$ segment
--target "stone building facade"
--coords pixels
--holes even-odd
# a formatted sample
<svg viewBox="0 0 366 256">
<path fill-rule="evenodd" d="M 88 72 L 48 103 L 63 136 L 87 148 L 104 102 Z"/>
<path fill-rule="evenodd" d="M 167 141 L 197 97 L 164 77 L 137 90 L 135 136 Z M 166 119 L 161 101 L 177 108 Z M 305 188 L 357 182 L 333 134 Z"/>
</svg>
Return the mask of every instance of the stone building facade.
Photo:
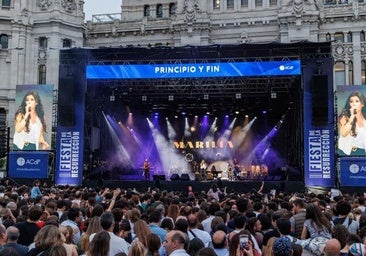
<svg viewBox="0 0 366 256">
<path fill-rule="evenodd" d="M 201 45 L 280 42 L 285 43 L 304 41 L 319 42 L 332 41 L 334 60 L 334 85 L 355 84 L 366 84 L 366 46 L 365 35 L 366 13 L 366 0 L 178 0 L 123 0 L 120 10 L 113 14 L 97 15 L 85 23 L 83 10 L 84 0 L 0 0 L 0 106 L 6 113 L 7 126 L 11 126 L 13 121 L 15 90 L 17 84 L 33 84 L 40 83 L 54 84 L 57 89 L 58 77 L 59 49 L 74 47 L 94 47 L 162 46 L 169 47 L 191 45 Z"/>
<path fill-rule="evenodd" d="M 12 126 L 15 112 L 15 90 L 17 84 L 53 84 L 57 87 L 58 81 L 59 51 L 64 48 L 79 47 L 83 46 L 83 36 L 85 31 L 83 7 L 84 5 L 84 0 L 0 0 L 0 109 L 5 110 L 1 112 L 6 114 L 6 126 Z"/>
</svg>

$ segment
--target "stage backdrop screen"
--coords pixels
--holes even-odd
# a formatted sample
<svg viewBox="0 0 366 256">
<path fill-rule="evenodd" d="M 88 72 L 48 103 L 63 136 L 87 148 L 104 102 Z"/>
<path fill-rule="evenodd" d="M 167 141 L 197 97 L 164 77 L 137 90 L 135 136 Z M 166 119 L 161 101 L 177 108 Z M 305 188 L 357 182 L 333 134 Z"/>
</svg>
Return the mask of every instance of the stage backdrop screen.
<svg viewBox="0 0 366 256">
<path fill-rule="evenodd" d="M 16 151 L 20 151 L 49 150 L 53 149 L 53 145 L 51 145 L 52 121 L 53 113 L 53 85 L 16 85 L 16 95 L 14 119 L 14 126 L 12 127 L 13 145 L 12 149 Z"/>
<path fill-rule="evenodd" d="M 175 78 L 190 78 L 213 77 L 236 77 L 240 76 L 244 77 L 253 76 L 271 76 L 294 75 L 301 75 L 301 66 L 299 60 L 294 60 L 292 61 L 244 62 L 220 63 L 181 64 L 163 64 L 129 65 L 88 65 L 86 68 L 86 73 L 87 79 L 155 79 L 153 78 L 159 79 L 164 78 L 168 79 Z"/>
</svg>

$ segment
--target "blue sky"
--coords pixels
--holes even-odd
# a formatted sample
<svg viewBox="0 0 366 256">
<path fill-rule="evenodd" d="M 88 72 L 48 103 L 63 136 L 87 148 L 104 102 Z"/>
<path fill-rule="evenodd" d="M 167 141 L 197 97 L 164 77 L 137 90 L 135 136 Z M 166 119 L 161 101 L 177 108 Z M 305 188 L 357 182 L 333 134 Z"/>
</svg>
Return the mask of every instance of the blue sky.
<svg viewBox="0 0 366 256">
<path fill-rule="evenodd" d="M 97 14 L 116 13 L 120 13 L 122 0 L 85 0 L 84 9 L 85 15 L 85 19 L 87 20 L 91 20 L 93 14 Z"/>
</svg>

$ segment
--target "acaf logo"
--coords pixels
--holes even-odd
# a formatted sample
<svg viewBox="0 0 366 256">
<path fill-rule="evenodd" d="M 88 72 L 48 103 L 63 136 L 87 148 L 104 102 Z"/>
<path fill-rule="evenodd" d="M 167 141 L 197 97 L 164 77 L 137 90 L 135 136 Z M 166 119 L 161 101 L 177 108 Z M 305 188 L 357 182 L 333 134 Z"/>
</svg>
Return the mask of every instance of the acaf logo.
<svg viewBox="0 0 366 256">
<path fill-rule="evenodd" d="M 290 70 L 294 69 L 294 66 L 288 66 L 282 65 L 278 68 L 282 71 L 286 70 Z"/>
<path fill-rule="evenodd" d="M 20 156 L 17 160 L 17 165 L 20 166 L 24 166 L 25 164 L 32 165 L 37 165 L 39 164 L 41 160 L 39 159 L 28 159 L 26 160 L 25 158 L 21 157 Z"/>
<path fill-rule="evenodd" d="M 360 171 L 360 167 L 356 164 L 351 164 L 349 167 L 349 171 L 354 174 L 358 173 Z"/>
<path fill-rule="evenodd" d="M 23 157 L 19 157 L 16 162 L 17 162 L 17 165 L 20 166 L 24 166 L 26 162 L 24 158 Z"/>
</svg>

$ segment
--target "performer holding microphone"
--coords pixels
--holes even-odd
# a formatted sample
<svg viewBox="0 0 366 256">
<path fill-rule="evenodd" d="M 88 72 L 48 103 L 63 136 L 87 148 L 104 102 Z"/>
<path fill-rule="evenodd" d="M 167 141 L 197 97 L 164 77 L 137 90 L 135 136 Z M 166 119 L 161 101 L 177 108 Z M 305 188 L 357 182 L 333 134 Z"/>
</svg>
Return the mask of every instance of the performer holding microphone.
<svg viewBox="0 0 366 256">
<path fill-rule="evenodd" d="M 49 144 L 45 141 L 44 136 L 45 131 L 46 133 L 46 126 L 43 107 L 40 97 L 37 92 L 33 91 L 28 91 L 24 97 L 21 104 L 15 114 L 15 131 L 13 141 L 13 146 L 14 150 L 44 150 L 49 149 Z"/>
<path fill-rule="evenodd" d="M 143 164 L 143 169 L 145 180 L 150 180 L 150 161 L 149 163 L 148 159 L 145 159 L 144 163 Z"/>
<path fill-rule="evenodd" d="M 344 107 L 339 117 L 339 138 L 338 142 L 339 152 L 340 155 L 366 155 L 366 117 L 365 106 L 366 100 L 365 95 L 358 91 L 354 91 L 349 95 L 347 99 Z"/>
</svg>

